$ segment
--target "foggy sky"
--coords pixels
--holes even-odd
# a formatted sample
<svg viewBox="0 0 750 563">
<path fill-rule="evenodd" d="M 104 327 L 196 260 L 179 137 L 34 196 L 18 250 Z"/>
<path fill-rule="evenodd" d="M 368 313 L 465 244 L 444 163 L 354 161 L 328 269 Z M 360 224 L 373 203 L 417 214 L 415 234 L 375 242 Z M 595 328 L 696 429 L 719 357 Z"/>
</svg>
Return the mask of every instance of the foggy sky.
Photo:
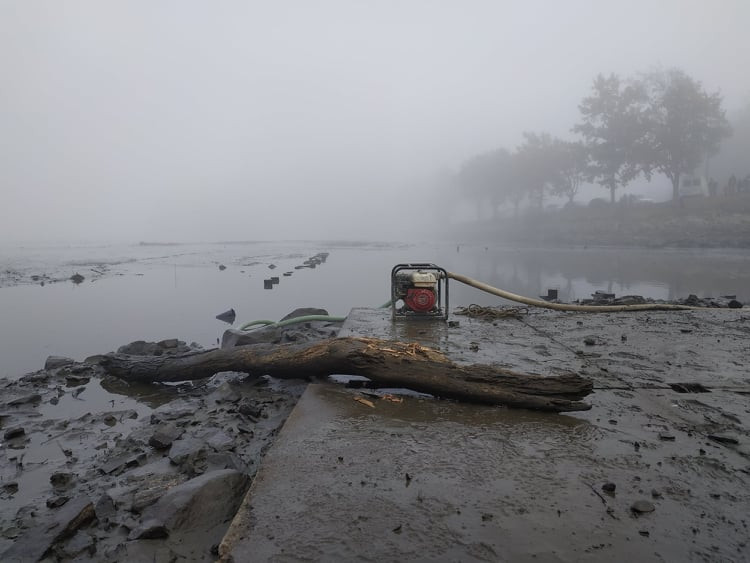
<svg viewBox="0 0 750 563">
<path fill-rule="evenodd" d="M 750 4 L 747 0 L 569 1 L 561 2 L 325 0 L 264 2 L 234 1 L 0 0 L 0 237 L 3 241 L 48 240 L 196 241 L 313 238 L 391 239 L 402 234 L 392 217 L 424 199 L 429 179 L 478 152 L 519 145 L 523 130 L 544 130 L 565 137 L 578 118 L 577 106 L 598 72 L 627 75 L 659 67 L 681 67 L 711 91 L 721 89 L 729 113 L 750 100 Z M 418 226 L 425 218 L 422 210 L 415 215 Z"/>
</svg>

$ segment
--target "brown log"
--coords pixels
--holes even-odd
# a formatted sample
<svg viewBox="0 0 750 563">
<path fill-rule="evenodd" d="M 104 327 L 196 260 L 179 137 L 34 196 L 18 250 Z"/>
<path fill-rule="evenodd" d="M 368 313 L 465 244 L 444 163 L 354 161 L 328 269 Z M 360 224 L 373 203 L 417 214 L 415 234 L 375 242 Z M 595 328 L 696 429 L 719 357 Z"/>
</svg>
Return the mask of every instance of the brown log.
<svg viewBox="0 0 750 563">
<path fill-rule="evenodd" d="M 440 352 L 414 343 L 406 343 L 369 338 L 341 337 L 303 344 L 269 345 L 250 345 L 216 350 L 180 357 L 149 357 L 114 354 L 106 356 L 101 362 L 107 373 L 132 382 L 172 382 L 207 378 L 220 371 L 235 371 L 270 375 L 279 378 L 313 378 L 336 374 L 361 375 L 370 379 L 380 386 L 407 388 L 441 397 L 469 402 L 559 412 L 588 410 L 591 406 L 579 401 L 593 390 L 592 382 L 575 374 L 547 377 L 521 374 L 490 365 L 457 365 Z"/>
</svg>

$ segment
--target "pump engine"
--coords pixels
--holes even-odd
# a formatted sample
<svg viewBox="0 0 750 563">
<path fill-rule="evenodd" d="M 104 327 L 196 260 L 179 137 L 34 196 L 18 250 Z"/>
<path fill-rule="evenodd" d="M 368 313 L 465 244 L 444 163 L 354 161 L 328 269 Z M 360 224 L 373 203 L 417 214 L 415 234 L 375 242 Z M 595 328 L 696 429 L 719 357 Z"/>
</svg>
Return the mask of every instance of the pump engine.
<svg viewBox="0 0 750 563">
<path fill-rule="evenodd" d="M 422 319 L 439 318 L 447 321 L 448 313 L 448 275 L 446 270 L 430 263 L 409 263 L 396 265 L 393 269 L 391 275 L 391 299 L 392 315 L 394 319 Z"/>
</svg>

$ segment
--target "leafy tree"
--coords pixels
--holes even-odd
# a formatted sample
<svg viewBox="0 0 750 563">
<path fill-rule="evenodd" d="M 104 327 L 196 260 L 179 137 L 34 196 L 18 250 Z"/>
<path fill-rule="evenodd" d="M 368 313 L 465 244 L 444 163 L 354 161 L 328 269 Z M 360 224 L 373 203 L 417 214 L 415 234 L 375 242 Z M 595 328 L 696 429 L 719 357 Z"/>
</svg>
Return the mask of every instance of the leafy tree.
<svg viewBox="0 0 750 563">
<path fill-rule="evenodd" d="M 588 173 L 588 163 L 589 155 L 583 144 L 579 142 L 573 142 L 555 139 L 552 148 L 557 172 L 551 186 L 552 194 L 566 196 L 571 204 L 581 185 L 585 180 Z"/>
<path fill-rule="evenodd" d="M 607 77 L 599 74 L 594 81 L 591 95 L 583 99 L 579 107 L 582 119 L 580 123 L 574 126 L 573 131 L 582 135 L 590 160 L 586 179 L 597 183 L 610 190 L 610 201 L 614 203 L 616 190 L 632 181 L 644 168 L 642 164 L 646 158 L 647 144 L 646 111 L 648 99 L 644 85 L 640 82 L 631 82 L 623 83 L 617 75 L 612 74 Z"/>
<path fill-rule="evenodd" d="M 718 153 L 723 139 L 731 135 L 731 130 L 722 107 L 722 98 L 718 92 L 710 94 L 705 91 L 700 83 L 678 69 L 650 73 L 642 80 L 643 88 L 650 96 L 647 109 L 649 150 L 644 161 L 647 175 L 654 171 L 662 173 L 672 182 L 673 200 L 678 200 L 680 175 L 691 174 L 707 157 Z"/>
</svg>

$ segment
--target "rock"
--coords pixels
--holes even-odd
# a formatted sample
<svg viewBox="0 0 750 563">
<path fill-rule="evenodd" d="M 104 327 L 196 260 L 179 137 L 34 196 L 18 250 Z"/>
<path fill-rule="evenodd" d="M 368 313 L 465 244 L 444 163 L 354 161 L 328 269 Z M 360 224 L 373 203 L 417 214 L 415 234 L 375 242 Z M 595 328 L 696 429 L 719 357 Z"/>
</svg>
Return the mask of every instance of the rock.
<svg viewBox="0 0 750 563">
<path fill-rule="evenodd" d="M 154 432 L 154 433 L 150 438 L 148 444 L 157 449 L 167 449 L 172 445 L 173 441 L 179 438 L 184 432 L 184 430 L 173 423 L 161 423 Z"/>
<path fill-rule="evenodd" d="M 195 413 L 198 407 L 190 402 L 185 400 L 177 400 L 161 406 L 154 410 L 151 415 L 150 420 L 152 424 L 155 424 L 166 421 L 172 421 L 188 417 L 192 417 Z"/>
<path fill-rule="evenodd" d="M 671 434 L 664 432 L 660 432 L 658 435 L 659 439 L 663 441 L 673 441 L 675 440 L 675 436 Z"/>
<path fill-rule="evenodd" d="M 189 475 L 196 475 L 205 472 L 207 464 L 208 447 L 204 441 L 191 437 L 174 441 L 169 452 L 169 460 L 176 465 L 180 466 L 183 471 Z"/>
<path fill-rule="evenodd" d="M 25 435 L 25 428 L 21 426 L 16 426 L 7 429 L 4 433 L 4 439 L 7 440 L 13 439 Z"/>
<path fill-rule="evenodd" d="M 248 399 L 244 399 L 238 406 L 238 410 L 240 414 L 256 419 L 260 418 L 263 413 L 263 409 L 258 405 L 254 402 Z"/>
<path fill-rule="evenodd" d="M 145 453 L 139 451 L 122 454 L 110 459 L 100 467 L 100 471 L 106 474 L 117 474 L 126 468 L 138 466 L 145 461 L 146 457 Z"/>
<path fill-rule="evenodd" d="M 740 444 L 737 438 L 732 436 L 725 435 L 708 434 L 708 438 L 712 440 L 723 444 L 734 445 Z"/>
<path fill-rule="evenodd" d="M 67 472 L 55 472 L 50 475 L 50 482 L 55 489 L 65 489 L 69 487 L 75 479 L 75 475 L 71 473 Z"/>
<path fill-rule="evenodd" d="M 26 404 L 37 403 L 41 401 L 41 395 L 37 393 L 32 393 L 17 398 L 12 400 L 7 403 L 8 406 L 18 406 Z"/>
<path fill-rule="evenodd" d="M 208 527 L 233 517 L 249 485 L 249 477 L 237 471 L 228 469 L 209 472 L 201 476 L 194 478 L 172 488 L 158 501 L 144 512 L 143 522 L 155 521 L 150 525 L 163 524 L 167 531 L 171 533 L 175 531 L 197 529 Z"/>
<path fill-rule="evenodd" d="M 85 280 L 85 277 L 79 274 L 80 273 L 76 273 L 69 278 L 73 283 L 77 285 L 81 283 Z"/>
<path fill-rule="evenodd" d="M 233 308 L 219 314 L 214 318 L 230 324 L 234 323 L 236 318 L 236 314 Z"/>
<path fill-rule="evenodd" d="M 207 460 L 207 467 L 209 471 L 225 469 L 232 469 L 242 473 L 248 473 L 248 468 L 244 462 L 239 457 L 232 453 L 224 451 L 226 452 L 213 453 L 209 454 Z"/>
<path fill-rule="evenodd" d="M 226 270 L 226 266 L 222 264 L 221 263 L 218 267 L 219 270 L 222 271 Z"/>
<path fill-rule="evenodd" d="M 83 496 L 68 502 L 59 510 L 54 513 L 54 517 L 45 523 L 39 522 L 29 528 L 4 552 L 0 556 L 0 560 L 6 563 L 37 561 L 57 542 L 72 536 L 77 530 L 95 518 L 94 506 L 88 498 Z"/>
<path fill-rule="evenodd" d="M 638 500 L 631 505 L 631 511 L 636 514 L 649 513 L 655 511 L 655 506 L 651 502 L 644 500 Z"/>
<path fill-rule="evenodd" d="M 588 346 L 593 346 L 597 344 L 597 339 L 594 337 L 591 336 L 584 338 L 584 344 Z"/>
<path fill-rule="evenodd" d="M 109 522 L 116 514 L 116 508 L 112 497 L 105 493 L 97 500 L 94 508 L 97 520 L 103 523 Z"/>
<path fill-rule="evenodd" d="M 150 519 L 145 521 L 129 533 L 128 540 L 147 539 L 159 539 L 168 537 L 168 533 L 167 529 L 163 523 L 155 519 Z"/>
<path fill-rule="evenodd" d="M 148 507 L 152 505 L 156 502 L 171 488 L 183 482 L 184 478 L 181 476 L 168 473 L 163 474 L 150 474 L 145 476 L 141 479 L 140 483 L 132 492 L 129 510 L 136 513 L 141 513 Z"/>
<path fill-rule="evenodd" d="M 728 306 L 730 308 L 743 308 L 743 304 L 735 299 L 733 299 L 729 301 Z"/>
<path fill-rule="evenodd" d="M 662 495 L 662 493 L 656 489 L 652 489 L 651 494 L 652 498 L 660 498 Z"/>
<path fill-rule="evenodd" d="M 158 342 L 157 341 L 157 346 L 167 349 L 173 349 L 178 347 L 179 345 L 179 341 L 180 340 L 172 338 L 174 339 L 165 339 Z"/>
<path fill-rule="evenodd" d="M 57 496 L 51 497 L 46 500 L 46 506 L 49 508 L 58 508 L 62 506 L 67 503 L 70 499 L 70 497 L 65 496 Z"/>
<path fill-rule="evenodd" d="M 5 483 L 2 486 L 4 492 L 11 495 L 15 494 L 18 491 L 19 487 L 17 482 L 13 481 Z"/>
<path fill-rule="evenodd" d="M 75 363 L 75 360 L 67 357 L 58 356 L 50 355 L 45 362 L 44 370 L 50 370 L 57 369 L 63 367 L 68 366 Z"/>
<path fill-rule="evenodd" d="M 216 402 L 217 403 L 237 403 L 243 396 L 228 382 L 224 382 L 209 395 L 208 399 Z"/>
<path fill-rule="evenodd" d="M 93 556 L 95 552 L 96 548 L 95 538 L 90 534 L 79 530 L 79 531 L 58 550 L 60 556 L 64 558 L 69 558 L 74 560 L 82 557 L 86 555 Z"/>
<path fill-rule="evenodd" d="M 235 448 L 235 440 L 225 432 L 220 430 L 208 438 L 207 443 L 210 447 L 219 452 L 231 450 Z"/>
<path fill-rule="evenodd" d="M 606 482 L 601 487 L 603 491 L 610 493 L 614 493 L 616 489 L 616 484 L 611 482 Z"/>
</svg>

